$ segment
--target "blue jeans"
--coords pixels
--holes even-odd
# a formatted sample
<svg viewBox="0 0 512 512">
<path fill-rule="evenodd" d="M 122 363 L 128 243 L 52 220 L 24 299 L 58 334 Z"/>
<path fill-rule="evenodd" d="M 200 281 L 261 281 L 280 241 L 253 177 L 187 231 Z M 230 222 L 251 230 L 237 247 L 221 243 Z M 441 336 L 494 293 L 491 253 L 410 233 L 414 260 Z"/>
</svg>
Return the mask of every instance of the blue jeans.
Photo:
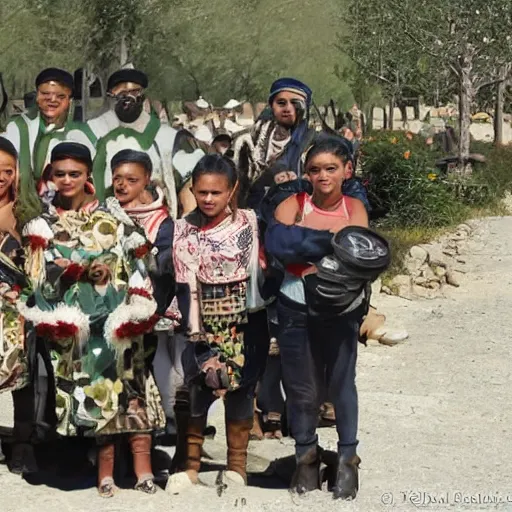
<svg viewBox="0 0 512 512">
<path fill-rule="evenodd" d="M 339 452 L 347 456 L 355 454 L 357 444 L 358 414 L 358 400 L 355 380 L 359 323 L 353 318 L 341 317 L 331 318 L 313 318 L 308 315 L 305 307 L 281 297 L 277 304 L 280 329 L 278 340 L 280 349 L 284 388 L 286 393 L 289 429 L 296 444 L 296 455 L 298 459 L 318 443 L 316 431 L 320 404 L 323 399 L 322 392 L 325 377 L 329 401 L 333 403 L 335 410 Z"/>
</svg>

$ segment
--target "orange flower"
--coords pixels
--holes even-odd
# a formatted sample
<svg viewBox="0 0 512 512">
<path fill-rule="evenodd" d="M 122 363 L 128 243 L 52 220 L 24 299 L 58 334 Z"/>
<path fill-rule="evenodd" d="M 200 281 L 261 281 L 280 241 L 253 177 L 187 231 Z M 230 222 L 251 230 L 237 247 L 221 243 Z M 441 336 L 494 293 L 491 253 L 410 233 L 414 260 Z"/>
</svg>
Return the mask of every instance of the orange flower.
<svg viewBox="0 0 512 512">
<path fill-rule="evenodd" d="M 414 134 L 410 131 L 409 130 L 406 134 L 406 138 L 409 140 L 412 140 L 414 136 Z"/>
<path fill-rule="evenodd" d="M 409 151 L 406 151 L 403 155 L 403 156 L 407 161 L 411 156 L 411 151 L 407 150 Z"/>
</svg>

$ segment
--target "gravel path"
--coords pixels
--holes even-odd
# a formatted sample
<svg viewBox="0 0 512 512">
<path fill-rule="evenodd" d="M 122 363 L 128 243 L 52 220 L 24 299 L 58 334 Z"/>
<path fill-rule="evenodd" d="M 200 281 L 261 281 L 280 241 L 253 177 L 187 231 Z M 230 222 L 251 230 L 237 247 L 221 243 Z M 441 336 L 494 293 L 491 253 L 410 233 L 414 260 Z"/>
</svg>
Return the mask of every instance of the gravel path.
<svg viewBox="0 0 512 512">
<path fill-rule="evenodd" d="M 194 511 L 230 510 L 263 511 L 383 510 L 387 509 L 412 510 L 418 508 L 464 510 L 495 509 L 512 511 L 512 459 L 506 454 L 511 452 L 512 392 L 509 387 L 512 355 L 510 311 L 512 300 L 512 217 L 480 220 L 466 249 L 467 273 L 461 278 L 461 287 L 447 290 L 446 297 L 428 301 L 411 301 L 385 296 L 378 297 L 378 307 L 410 332 L 410 341 L 392 348 L 381 346 L 359 347 L 358 386 L 360 397 L 360 422 L 361 490 L 354 503 L 334 503 L 326 492 L 317 491 L 302 499 L 292 498 L 276 478 L 255 478 L 249 488 L 230 488 L 218 497 L 214 485 L 215 471 L 206 472 L 204 479 L 207 484 L 176 495 L 161 490 L 153 497 L 123 489 L 113 500 L 101 500 L 93 487 L 68 492 L 42 485 L 30 485 L 0 465 L 0 512 L 49 511 L 59 508 L 68 512 L 142 510 L 146 512 L 167 510 Z M 274 459 L 293 454 L 293 445 L 287 439 L 280 441 L 251 442 L 250 469 L 262 472 Z M 9 395 L 0 395 L 0 425 L 9 425 L 12 412 Z M 216 459 L 224 453 L 220 423 L 216 440 L 207 442 L 207 451 Z M 334 429 L 320 429 L 323 445 L 333 449 L 336 438 Z M 222 417 L 222 408 L 220 403 L 212 414 L 215 424 Z"/>
</svg>

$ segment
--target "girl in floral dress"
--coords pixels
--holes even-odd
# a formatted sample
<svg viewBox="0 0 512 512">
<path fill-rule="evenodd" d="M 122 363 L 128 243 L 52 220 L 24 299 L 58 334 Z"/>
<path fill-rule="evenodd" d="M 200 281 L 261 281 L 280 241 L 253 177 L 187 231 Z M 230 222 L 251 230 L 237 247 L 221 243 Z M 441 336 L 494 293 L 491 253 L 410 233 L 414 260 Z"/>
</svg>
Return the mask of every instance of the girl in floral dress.
<svg viewBox="0 0 512 512">
<path fill-rule="evenodd" d="M 156 321 L 156 302 L 147 286 L 152 247 L 141 230 L 137 229 L 114 200 L 107 209 L 98 207 L 89 178 L 92 164 L 89 152 L 85 146 L 73 143 L 61 143 L 53 150 L 51 167 L 46 173 L 51 180 L 45 184 L 45 213 L 27 224 L 22 232 L 27 241 L 26 269 L 34 291 L 21 313 L 36 326 L 38 337 L 43 339 L 51 357 L 56 391 L 57 433 L 63 436 L 81 436 L 95 438 L 98 445 L 98 487 L 101 496 L 111 497 L 115 490 L 113 475 L 116 438 L 118 434 L 128 435 L 137 479 L 136 489 L 151 494 L 155 492 L 150 456 L 151 431 L 164 426 L 164 417 L 154 382 L 146 364 L 143 335 L 152 329 Z"/>
<path fill-rule="evenodd" d="M 201 450 L 208 408 L 217 397 L 224 397 L 227 444 L 227 471 L 221 475 L 228 481 L 247 484 L 246 466 L 249 435 L 253 421 L 253 402 L 255 385 L 262 372 L 268 350 L 268 338 L 265 305 L 259 294 L 258 279 L 260 269 L 257 222 L 254 211 L 236 209 L 237 174 L 233 162 L 219 155 L 207 155 L 198 162 L 192 174 L 192 189 L 198 208 L 183 219 L 176 221 L 173 245 L 175 271 L 177 283 L 187 284 L 187 296 L 178 295 L 183 316 L 188 322 L 188 343 L 183 356 L 183 361 L 190 402 L 190 418 L 186 434 L 187 444 L 186 471 L 177 475 L 175 480 L 198 482 Z"/>
<path fill-rule="evenodd" d="M 30 375 L 28 356 L 25 337 L 30 338 L 32 334 L 29 328 L 25 329 L 24 323 L 16 306 L 16 302 L 25 283 L 25 279 L 22 270 L 21 243 L 17 228 L 18 223 L 15 214 L 16 203 L 19 199 L 18 184 L 18 155 L 16 149 L 7 139 L 0 137 L 0 393 L 12 391 L 14 410 L 13 449 L 8 468 L 15 473 L 25 474 L 37 471 L 37 466 L 31 443 L 34 431 L 33 412 L 34 395 Z M 0 459 L 3 457 L 0 444 Z"/>
</svg>

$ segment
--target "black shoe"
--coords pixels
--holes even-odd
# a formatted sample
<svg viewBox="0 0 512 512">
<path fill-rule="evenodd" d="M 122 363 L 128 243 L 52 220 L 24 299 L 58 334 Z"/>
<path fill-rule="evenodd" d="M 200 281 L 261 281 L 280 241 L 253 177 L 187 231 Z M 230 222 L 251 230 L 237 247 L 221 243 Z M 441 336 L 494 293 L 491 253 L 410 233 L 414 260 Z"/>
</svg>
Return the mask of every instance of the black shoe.
<svg viewBox="0 0 512 512">
<path fill-rule="evenodd" d="M 11 473 L 22 475 L 37 473 L 39 471 L 34 452 L 33 446 L 26 443 L 15 443 L 12 448 L 12 455 L 8 466 Z"/>
<path fill-rule="evenodd" d="M 208 425 L 204 430 L 203 434 L 205 438 L 211 439 L 215 439 L 214 438 L 216 434 L 216 429 L 214 426 L 210 425 Z"/>
<path fill-rule="evenodd" d="M 338 462 L 338 466 L 336 474 L 336 481 L 333 490 L 333 498 L 336 499 L 351 500 L 355 499 L 359 488 L 358 470 L 361 459 L 356 455 L 349 458 L 340 456 Z"/>
<path fill-rule="evenodd" d="M 298 459 L 295 472 L 292 478 L 290 491 L 301 495 L 307 492 L 320 489 L 321 488 L 320 475 L 320 466 L 321 460 L 319 447 L 316 446 L 308 451 L 308 452 Z"/>
</svg>

